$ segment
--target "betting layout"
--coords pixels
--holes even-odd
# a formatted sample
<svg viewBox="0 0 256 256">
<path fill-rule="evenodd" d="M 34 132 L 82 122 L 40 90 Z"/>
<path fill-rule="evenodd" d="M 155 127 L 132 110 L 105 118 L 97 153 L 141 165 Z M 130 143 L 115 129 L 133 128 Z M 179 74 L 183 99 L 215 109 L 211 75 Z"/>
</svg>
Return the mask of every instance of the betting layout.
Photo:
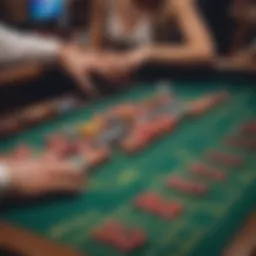
<svg viewBox="0 0 256 256">
<path fill-rule="evenodd" d="M 151 142 L 160 136 L 166 135 L 179 126 L 183 118 L 190 117 L 196 117 L 203 114 L 212 108 L 228 100 L 229 94 L 225 92 L 217 92 L 203 97 L 190 103 L 184 103 L 171 91 L 167 88 L 161 88 L 155 96 L 142 101 L 118 106 L 92 118 L 89 122 L 86 122 L 78 127 L 65 129 L 59 133 L 50 135 L 45 140 L 45 148 L 39 153 L 40 157 L 48 158 L 53 157 L 69 159 L 75 164 L 88 170 L 111 158 L 111 150 L 114 146 L 119 147 L 127 153 L 132 153 L 149 146 Z M 106 244 L 126 253 L 131 252 L 147 244 L 149 239 L 144 231 L 138 227 L 128 227 L 123 223 L 113 220 L 108 220 L 91 231 L 91 238 L 99 243 Z M 215 150 L 210 150 L 205 153 L 208 163 L 202 162 L 192 163 L 188 171 L 196 177 L 203 177 L 214 182 L 223 183 L 229 178 L 225 168 L 239 168 L 246 162 L 242 156 Z M 145 191 L 132 199 L 134 209 L 140 211 L 145 214 L 154 215 L 166 221 L 174 220 L 186 211 L 186 206 L 178 201 L 173 201 L 152 191 Z M 186 195 L 200 198 L 206 196 L 210 188 L 208 183 L 185 177 L 171 174 L 162 185 L 172 191 Z M 238 133 L 224 141 L 231 147 L 239 147 L 245 150 L 255 150 L 255 137 L 247 136 L 256 134 L 256 121 L 251 121 L 241 127 Z M 8 157 L 19 159 L 25 159 L 33 156 L 38 157 L 29 146 L 22 145 L 13 150 Z"/>
<path fill-rule="evenodd" d="M 186 172 L 193 175 L 181 176 L 171 174 L 161 185 L 171 191 L 178 193 L 177 199 L 171 199 L 160 193 L 153 191 L 145 191 L 132 198 L 132 206 L 135 211 L 140 211 L 145 215 L 152 215 L 166 222 L 174 221 L 187 211 L 187 206 L 179 200 L 179 195 L 190 197 L 199 198 L 206 197 L 211 188 L 211 184 L 216 183 L 224 186 L 231 173 L 226 170 L 239 171 L 246 163 L 246 159 L 241 155 L 228 153 L 222 150 L 207 150 L 205 153 L 205 159 L 201 162 L 191 163 Z M 137 226 L 128 226 L 124 223 L 113 219 L 109 219 L 92 229 L 90 234 L 91 238 L 100 244 L 104 244 L 112 247 L 124 253 L 130 253 L 149 244 L 151 241 L 144 230 Z M 230 144 L 228 139 L 228 144 L 230 148 L 239 146 L 241 150 L 256 150 L 256 125 L 256 121 L 252 120 L 241 127 L 236 134 L 231 137 L 234 141 L 238 140 L 241 144 Z M 202 178 L 197 181 L 197 177 Z"/>
<path fill-rule="evenodd" d="M 201 162 L 192 163 L 188 168 L 187 172 L 193 174 L 186 177 L 171 174 L 162 185 L 162 186 L 171 191 L 179 193 L 176 199 L 170 199 L 163 195 L 154 191 L 145 191 L 136 196 L 132 200 L 132 206 L 134 210 L 143 212 L 145 215 L 153 215 L 165 221 L 174 221 L 187 211 L 186 206 L 179 199 L 179 195 L 198 198 L 206 197 L 211 188 L 211 183 L 218 183 L 225 186 L 225 182 L 229 179 L 228 175 L 233 173 L 226 170 L 239 171 L 246 163 L 246 159 L 241 155 L 228 153 L 222 150 L 214 150 L 206 150 L 205 155 L 206 159 Z M 91 238 L 101 244 L 105 244 L 113 247 L 124 253 L 129 253 L 147 245 L 151 242 L 146 232 L 138 227 L 128 227 L 122 222 L 111 219 L 109 219 L 91 231 Z M 252 120 L 241 126 L 236 134 L 232 135 L 232 141 L 238 141 L 239 143 L 230 144 L 230 140 L 227 141 L 230 148 L 238 147 L 242 150 L 256 150 L 256 120 Z M 198 182 L 197 177 L 201 178 Z"/>
</svg>

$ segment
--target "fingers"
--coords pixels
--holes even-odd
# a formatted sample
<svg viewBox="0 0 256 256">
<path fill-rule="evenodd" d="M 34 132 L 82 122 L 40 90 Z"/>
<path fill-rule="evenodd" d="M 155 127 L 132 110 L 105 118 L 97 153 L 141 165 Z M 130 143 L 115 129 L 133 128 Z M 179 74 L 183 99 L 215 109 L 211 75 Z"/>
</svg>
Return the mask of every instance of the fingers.
<svg viewBox="0 0 256 256">
<path fill-rule="evenodd" d="M 77 82 L 79 87 L 80 87 L 83 92 L 87 93 L 90 97 L 94 98 L 98 96 L 99 94 L 98 90 L 96 88 L 93 84 L 89 76 L 85 74 L 78 74 L 76 75 L 75 76 L 76 82 Z"/>
<path fill-rule="evenodd" d="M 72 192 L 76 193 L 80 191 L 84 188 L 85 184 L 85 179 L 80 179 L 75 181 L 71 179 L 60 179 L 52 182 L 51 186 L 49 189 L 49 191 L 54 192 Z"/>
<path fill-rule="evenodd" d="M 217 59 L 215 65 L 216 69 L 220 70 L 229 71 L 236 71 L 250 69 L 250 65 L 251 67 L 253 64 L 253 63 L 248 56 L 241 54 L 239 55 L 233 56 L 225 58 Z"/>
<path fill-rule="evenodd" d="M 52 174 L 51 183 L 49 190 L 52 192 L 78 192 L 84 187 L 86 179 L 83 170 L 75 167 L 75 166 L 69 163 L 62 161 L 64 162 L 59 162 L 54 165 L 51 166 L 52 170 Z"/>
<path fill-rule="evenodd" d="M 48 163 L 55 162 L 59 160 L 57 155 L 52 153 L 53 152 L 49 151 L 45 153 L 40 156 L 40 160 Z"/>
<path fill-rule="evenodd" d="M 51 164 L 49 167 L 54 176 L 57 176 L 57 178 L 65 178 L 65 177 L 69 178 L 78 179 L 83 178 L 84 172 L 83 168 L 78 167 L 73 164 L 66 161 L 54 161 L 56 162 L 51 162 Z"/>
<path fill-rule="evenodd" d="M 84 187 L 85 181 L 85 176 L 84 172 L 80 169 L 67 162 L 56 159 L 52 159 L 51 161 L 46 161 L 43 159 L 31 159 L 33 160 L 19 162 L 15 161 L 11 166 L 10 171 L 11 178 L 10 191 L 17 195 L 22 196 L 34 197 L 41 196 L 57 192 L 78 192 Z"/>
<path fill-rule="evenodd" d="M 115 84 L 120 83 L 124 80 L 128 79 L 128 76 L 129 78 L 131 71 L 121 67 L 114 67 L 108 66 L 110 67 L 104 67 L 97 70 L 98 75 L 102 76 L 103 77 L 109 81 L 111 83 Z"/>
</svg>

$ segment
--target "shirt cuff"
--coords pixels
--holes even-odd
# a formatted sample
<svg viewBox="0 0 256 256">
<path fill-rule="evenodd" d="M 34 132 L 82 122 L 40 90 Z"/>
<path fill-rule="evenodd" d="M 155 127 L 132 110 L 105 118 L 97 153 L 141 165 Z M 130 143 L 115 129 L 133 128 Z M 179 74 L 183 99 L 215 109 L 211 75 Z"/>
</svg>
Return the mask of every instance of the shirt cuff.
<svg viewBox="0 0 256 256">
<path fill-rule="evenodd" d="M 27 58 L 29 58 L 33 60 L 37 60 L 41 61 L 50 62 L 57 60 L 60 51 L 61 45 L 60 41 L 54 39 L 46 38 L 34 35 L 35 36 L 27 36 L 27 37 L 23 39 L 23 45 L 24 53 L 27 53 Z"/>
<path fill-rule="evenodd" d="M 11 181 L 10 168 L 8 165 L 4 164 L 1 164 L 0 162 L 0 196 L 2 193 L 3 192 L 7 190 L 9 186 Z"/>
</svg>

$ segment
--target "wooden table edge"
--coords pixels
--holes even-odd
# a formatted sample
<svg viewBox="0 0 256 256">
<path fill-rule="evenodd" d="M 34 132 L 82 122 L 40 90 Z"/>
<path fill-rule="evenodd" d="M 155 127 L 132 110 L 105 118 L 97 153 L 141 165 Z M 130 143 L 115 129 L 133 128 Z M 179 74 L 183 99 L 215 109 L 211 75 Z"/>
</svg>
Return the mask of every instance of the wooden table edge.
<svg viewBox="0 0 256 256">
<path fill-rule="evenodd" d="M 31 256 L 60 256 L 58 255 L 65 256 L 80 256 L 85 255 L 65 246 L 59 245 L 56 243 L 47 239 L 31 233 L 26 230 L 21 228 L 17 228 L 10 224 L 5 222 L 0 222 L 0 247 L 9 249 L 22 255 Z"/>
</svg>

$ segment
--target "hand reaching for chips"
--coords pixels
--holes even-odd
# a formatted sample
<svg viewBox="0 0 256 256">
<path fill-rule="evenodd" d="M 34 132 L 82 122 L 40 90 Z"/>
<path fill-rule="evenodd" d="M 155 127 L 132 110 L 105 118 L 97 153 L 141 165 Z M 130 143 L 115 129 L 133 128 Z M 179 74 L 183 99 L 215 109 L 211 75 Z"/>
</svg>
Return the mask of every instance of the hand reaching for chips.
<svg viewBox="0 0 256 256">
<path fill-rule="evenodd" d="M 67 192 L 71 193 L 78 192 L 82 189 L 85 181 L 83 172 L 79 170 L 69 162 L 56 159 L 52 158 L 47 161 L 43 158 L 41 159 L 33 159 L 21 161 L 13 161 L 10 165 L 10 190 L 16 195 L 29 197 L 33 197 L 45 195 L 50 193 L 63 192 Z"/>
</svg>

